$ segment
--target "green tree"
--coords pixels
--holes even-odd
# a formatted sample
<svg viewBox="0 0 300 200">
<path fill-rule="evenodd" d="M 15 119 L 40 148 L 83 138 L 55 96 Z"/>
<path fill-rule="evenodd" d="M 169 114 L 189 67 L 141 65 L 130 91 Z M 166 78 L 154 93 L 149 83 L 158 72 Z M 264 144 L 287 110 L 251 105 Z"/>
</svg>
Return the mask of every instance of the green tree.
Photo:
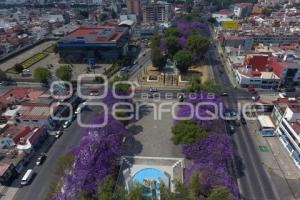
<svg viewBox="0 0 300 200">
<path fill-rule="evenodd" d="M 103 14 L 100 14 L 99 19 L 101 22 L 105 21 L 108 17 L 109 16 L 105 13 L 101 13 Z"/>
<path fill-rule="evenodd" d="M 172 36 L 168 37 L 166 39 L 168 54 L 171 58 L 172 57 L 176 54 L 176 52 L 180 50 L 180 48 L 181 48 L 179 43 L 178 41 L 178 37 Z"/>
<path fill-rule="evenodd" d="M 178 181 L 176 181 L 175 184 L 176 194 L 178 195 L 176 195 L 179 200 L 190 200 L 189 192 L 188 190 L 182 182 Z"/>
<path fill-rule="evenodd" d="M 270 16 L 272 14 L 273 10 L 272 8 L 268 7 L 262 9 L 262 14 L 268 16 Z"/>
<path fill-rule="evenodd" d="M 16 63 L 14 67 L 15 71 L 18 73 L 22 73 L 22 72 L 24 69 L 23 65 L 19 64 L 21 63 Z"/>
<path fill-rule="evenodd" d="M 154 48 L 156 49 L 152 49 L 151 54 L 151 59 L 153 66 L 159 69 L 160 70 L 164 68 L 166 63 L 166 59 L 165 56 L 162 55 L 160 50 L 158 49 L 160 48 Z"/>
<path fill-rule="evenodd" d="M 115 182 L 112 176 L 107 176 L 102 183 L 103 184 L 100 184 L 98 191 L 98 199 L 105 200 L 112 200 L 113 195 L 114 195 L 113 191 L 115 183 Z"/>
<path fill-rule="evenodd" d="M 169 190 L 171 189 L 166 188 L 166 187 L 163 183 L 159 185 L 160 194 L 160 198 L 163 200 L 174 200 L 176 199 L 176 195 Z"/>
<path fill-rule="evenodd" d="M 176 66 L 181 73 L 186 73 L 191 65 L 192 65 L 192 55 L 189 51 L 185 51 L 181 50 L 176 53 L 174 57 L 174 61 L 176 62 Z"/>
<path fill-rule="evenodd" d="M 128 200 L 143 200 L 143 186 L 142 186 L 139 184 L 135 184 L 133 188 L 131 190 L 128 195 Z"/>
<path fill-rule="evenodd" d="M 229 200 L 231 199 L 230 194 L 227 189 L 223 188 L 217 188 L 213 190 L 212 191 L 208 197 L 207 200 Z"/>
<path fill-rule="evenodd" d="M 6 73 L 2 70 L 0 68 L 0 81 L 6 81 L 8 79 Z"/>
<path fill-rule="evenodd" d="M 171 36 L 175 37 L 179 37 L 180 33 L 177 28 L 173 27 L 166 29 L 164 33 L 165 38 L 171 37 Z"/>
<path fill-rule="evenodd" d="M 70 81 L 72 76 L 72 68 L 68 65 L 63 65 L 59 67 L 56 71 L 56 76 L 60 79 L 64 81 Z"/>
<path fill-rule="evenodd" d="M 68 171 L 71 168 L 74 162 L 74 158 L 72 154 L 67 154 L 63 156 L 62 156 L 58 159 L 57 164 L 55 171 L 55 173 L 59 176 L 63 176 L 67 170 Z"/>
<path fill-rule="evenodd" d="M 175 145 L 182 144 L 191 144 L 195 142 L 197 140 L 207 136 L 207 132 L 203 130 L 200 126 L 196 124 L 191 121 L 185 120 L 178 122 L 172 129 L 172 140 Z"/>
<path fill-rule="evenodd" d="M 115 91 L 122 92 L 124 94 L 128 94 L 129 92 L 130 87 L 131 89 L 131 84 L 123 83 L 119 83 L 117 82 L 123 81 L 127 81 L 128 79 L 128 75 L 123 75 L 125 76 L 115 76 L 109 83 L 110 86 L 113 86 L 115 83 Z"/>
<path fill-rule="evenodd" d="M 85 192 L 81 191 L 76 199 L 79 200 L 94 200 L 92 198 L 88 197 L 88 196 Z"/>
<path fill-rule="evenodd" d="M 203 84 L 200 76 L 193 76 L 190 81 L 188 88 L 189 91 L 192 92 L 198 92 L 202 91 L 211 92 L 220 92 L 220 85 L 218 85 L 215 81 L 211 79 L 206 81 Z"/>
<path fill-rule="evenodd" d="M 202 80 L 200 76 L 196 75 L 197 76 L 192 76 L 190 81 L 189 79 L 188 91 L 189 90 L 191 92 L 198 92 L 202 90 Z"/>
<path fill-rule="evenodd" d="M 213 80 L 211 79 L 206 81 L 202 84 L 201 88 L 202 86 L 202 90 L 209 92 L 220 92 L 220 85 L 219 85 Z"/>
<path fill-rule="evenodd" d="M 114 193 L 113 199 L 116 200 L 128 200 L 128 193 L 126 189 L 125 190 L 124 186 L 120 186 L 118 185 L 117 184 L 116 189 Z"/>
<path fill-rule="evenodd" d="M 114 19 L 118 18 L 117 17 L 117 15 L 115 11 L 113 9 L 111 12 L 111 17 Z"/>
<path fill-rule="evenodd" d="M 212 24 L 215 24 L 217 22 L 215 18 L 211 17 L 207 20 L 207 21 Z"/>
<path fill-rule="evenodd" d="M 160 46 L 160 42 L 161 38 L 159 35 L 157 35 L 153 36 L 150 40 L 150 45 L 149 46 L 152 50 L 158 48 Z"/>
<path fill-rule="evenodd" d="M 44 82 L 46 82 L 48 77 L 52 74 L 51 73 L 48 69 L 41 67 L 39 67 L 35 69 L 33 73 L 33 75 L 34 79 L 40 82 L 46 83 Z"/>
<path fill-rule="evenodd" d="M 56 43 L 54 46 L 53 52 L 54 51 L 55 54 L 59 53 L 58 52 L 58 47 Z"/>
<path fill-rule="evenodd" d="M 210 41 L 206 38 L 202 36 L 198 35 L 192 35 L 188 37 L 188 48 L 196 58 L 201 58 L 207 51 L 209 47 L 210 43 Z"/>
<path fill-rule="evenodd" d="M 204 190 L 202 185 L 200 177 L 201 177 L 200 173 L 198 171 L 191 176 L 189 184 L 189 193 L 190 199 L 195 200 L 200 199 L 198 198 L 208 197 L 206 196 L 208 195 L 204 194 Z"/>
</svg>

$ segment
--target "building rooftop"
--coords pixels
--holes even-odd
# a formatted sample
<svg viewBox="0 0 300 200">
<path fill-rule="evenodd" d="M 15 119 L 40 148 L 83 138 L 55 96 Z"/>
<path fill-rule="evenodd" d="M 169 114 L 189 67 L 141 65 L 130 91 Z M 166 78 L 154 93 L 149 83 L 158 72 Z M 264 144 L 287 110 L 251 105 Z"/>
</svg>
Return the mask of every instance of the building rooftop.
<svg viewBox="0 0 300 200">
<path fill-rule="evenodd" d="M 19 111 L 20 114 L 18 118 L 24 120 L 47 120 L 50 115 L 50 107 L 48 106 L 23 106 Z"/>
<path fill-rule="evenodd" d="M 101 26 L 103 27 L 91 28 L 81 27 L 72 32 L 67 36 L 60 40 L 59 43 L 116 43 L 121 37 L 121 36 L 129 29 L 125 27 L 107 26 Z"/>
<path fill-rule="evenodd" d="M 291 126 L 295 132 L 299 135 L 300 135 L 300 122 L 298 119 L 298 121 L 294 123 L 290 123 Z"/>
<path fill-rule="evenodd" d="M 1 130 L 0 135 L 2 137 L 10 138 L 13 139 L 16 144 L 20 141 L 20 138 L 25 136 L 30 133 L 32 129 L 31 128 L 27 126 L 27 127 L 19 125 L 7 125 L 6 127 Z"/>
</svg>

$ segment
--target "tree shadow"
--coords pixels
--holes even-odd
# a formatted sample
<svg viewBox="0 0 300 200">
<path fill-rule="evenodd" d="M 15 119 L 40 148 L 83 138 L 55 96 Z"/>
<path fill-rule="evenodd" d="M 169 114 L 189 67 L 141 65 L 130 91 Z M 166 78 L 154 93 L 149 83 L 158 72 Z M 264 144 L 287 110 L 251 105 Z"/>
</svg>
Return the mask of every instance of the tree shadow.
<svg viewBox="0 0 300 200">
<path fill-rule="evenodd" d="M 124 142 L 123 143 L 122 148 L 123 156 L 135 156 L 142 152 L 143 146 L 140 141 L 136 140 L 133 136 L 130 136 L 126 137 Z"/>
<path fill-rule="evenodd" d="M 234 170 L 236 178 L 240 178 L 244 176 L 245 175 L 244 173 L 245 167 L 244 163 L 242 159 L 239 155 L 234 155 L 234 167 L 235 165 L 234 169 L 236 170 Z"/>
<path fill-rule="evenodd" d="M 131 136 L 136 135 L 142 132 L 143 132 L 143 127 L 139 125 L 134 124 L 132 125 L 128 128 L 128 136 Z"/>
<path fill-rule="evenodd" d="M 143 105 L 135 109 L 139 109 L 135 112 L 139 115 L 137 116 L 136 117 L 136 121 L 140 120 L 141 119 L 146 116 L 147 116 L 151 113 L 153 113 L 153 106 L 149 105 Z"/>
</svg>

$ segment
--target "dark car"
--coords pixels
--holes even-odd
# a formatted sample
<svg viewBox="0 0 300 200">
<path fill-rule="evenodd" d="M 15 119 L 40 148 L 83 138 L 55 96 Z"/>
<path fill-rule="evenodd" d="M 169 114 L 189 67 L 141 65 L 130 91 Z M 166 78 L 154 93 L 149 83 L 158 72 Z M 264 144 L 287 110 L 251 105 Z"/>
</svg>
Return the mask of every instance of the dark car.
<svg viewBox="0 0 300 200">
<path fill-rule="evenodd" d="M 39 157 L 37 158 L 36 165 L 38 166 L 42 164 L 45 160 L 46 158 L 46 154 L 45 153 L 41 153 Z"/>
<path fill-rule="evenodd" d="M 184 100 L 184 96 L 183 95 L 179 95 L 179 102 L 183 102 Z"/>
<path fill-rule="evenodd" d="M 242 117 L 240 120 L 242 124 L 246 124 L 246 122 L 245 118 Z"/>
<path fill-rule="evenodd" d="M 234 124 L 230 123 L 229 122 L 228 129 L 231 135 L 232 134 L 235 132 L 235 128 Z"/>
</svg>

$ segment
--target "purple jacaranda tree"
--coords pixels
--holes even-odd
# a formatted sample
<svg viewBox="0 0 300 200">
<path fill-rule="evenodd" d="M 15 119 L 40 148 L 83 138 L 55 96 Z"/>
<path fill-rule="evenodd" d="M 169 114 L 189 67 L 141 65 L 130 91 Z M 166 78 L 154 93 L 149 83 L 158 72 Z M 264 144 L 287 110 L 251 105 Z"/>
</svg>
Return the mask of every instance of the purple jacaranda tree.
<svg viewBox="0 0 300 200">
<path fill-rule="evenodd" d="M 113 93 L 111 89 L 109 89 L 106 96 L 102 99 L 100 100 L 109 108 L 110 108 L 117 103 L 124 102 L 132 102 L 132 100 L 130 99 L 121 98 L 117 98 Z M 115 93 L 120 96 L 128 96 L 124 94 L 123 94 L 120 92 L 116 91 Z"/>
<path fill-rule="evenodd" d="M 185 36 L 181 36 L 179 39 L 179 43 L 182 49 L 186 49 L 187 47 L 187 38 Z"/>
<path fill-rule="evenodd" d="M 202 139 L 197 141 L 191 145 L 183 145 L 183 154 L 184 154 L 186 158 L 194 160 L 201 160 L 201 163 L 214 163 L 217 165 L 221 165 L 225 167 L 225 162 L 232 158 L 232 145 L 229 136 L 228 136 L 224 134 L 220 134 L 210 133 L 208 136 Z"/>
<path fill-rule="evenodd" d="M 94 127 L 88 128 L 83 131 L 83 137 L 79 145 L 73 149 L 74 161 L 73 168 L 66 175 L 63 180 L 63 185 L 62 190 L 55 195 L 53 199 L 62 200 L 74 199 L 78 195 L 81 190 L 88 194 L 94 194 L 97 190 L 98 185 L 102 182 L 105 177 L 114 173 L 119 159 L 121 155 L 121 143 L 126 130 L 123 124 L 115 119 L 110 115 L 107 118 L 107 124 L 105 127 L 99 128 Z M 92 121 L 92 125 L 102 124 L 105 120 L 105 115 L 96 116 Z"/>
<path fill-rule="evenodd" d="M 224 104 L 223 103 L 222 98 L 213 93 L 201 92 L 191 95 L 190 94 L 184 102 L 189 104 L 190 105 L 186 105 L 184 104 L 180 105 L 176 114 L 177 118 L 182 119 L 185 117 L 187 117 L 191 116 L 192 118 L 191 120 L 201 126 L 204 130 L 209 131 L 215 122 L 215 121 L 219 119 L 220 113 L 223 109 Z"/>
<path fill-rule="evenodd" d="M 163 52 L 165 52 L 167 49 L 167 43 L 165 38 L 161 38 L 160 40 L 160 44 L 159 49 Z"/>
<path fill-rule="evenodd" d="M 189 22 L 188 21 L 184 19 L 180 19 L 177 23 L 176 27 L 180 33 L 181 36 L 188 36 L 190 30 L 189 26 Z"/>
<path fill-rule="evenodd" d="M 235 200 L 239 200 L 239 191 L 237 185 L 237 184 L 227 171 L 227 169 L 221 166 L 217 166 L 213 163 L 201 163 L 201 161 L 197 160 L 196 162 L 185 171 L 185 183 L 188 188 L 189 179 L 190 181 L 191 176 L 195 174 L 195 172 L 199 172 L 201 173 L 197 173 L 201 176 L 201 181 L 204 191 L 210 192 L 211 191 L 216 188 L 224 187 L 225 188 L 229 191 L 231 195 L 231 199 Z"/>
</svg>

